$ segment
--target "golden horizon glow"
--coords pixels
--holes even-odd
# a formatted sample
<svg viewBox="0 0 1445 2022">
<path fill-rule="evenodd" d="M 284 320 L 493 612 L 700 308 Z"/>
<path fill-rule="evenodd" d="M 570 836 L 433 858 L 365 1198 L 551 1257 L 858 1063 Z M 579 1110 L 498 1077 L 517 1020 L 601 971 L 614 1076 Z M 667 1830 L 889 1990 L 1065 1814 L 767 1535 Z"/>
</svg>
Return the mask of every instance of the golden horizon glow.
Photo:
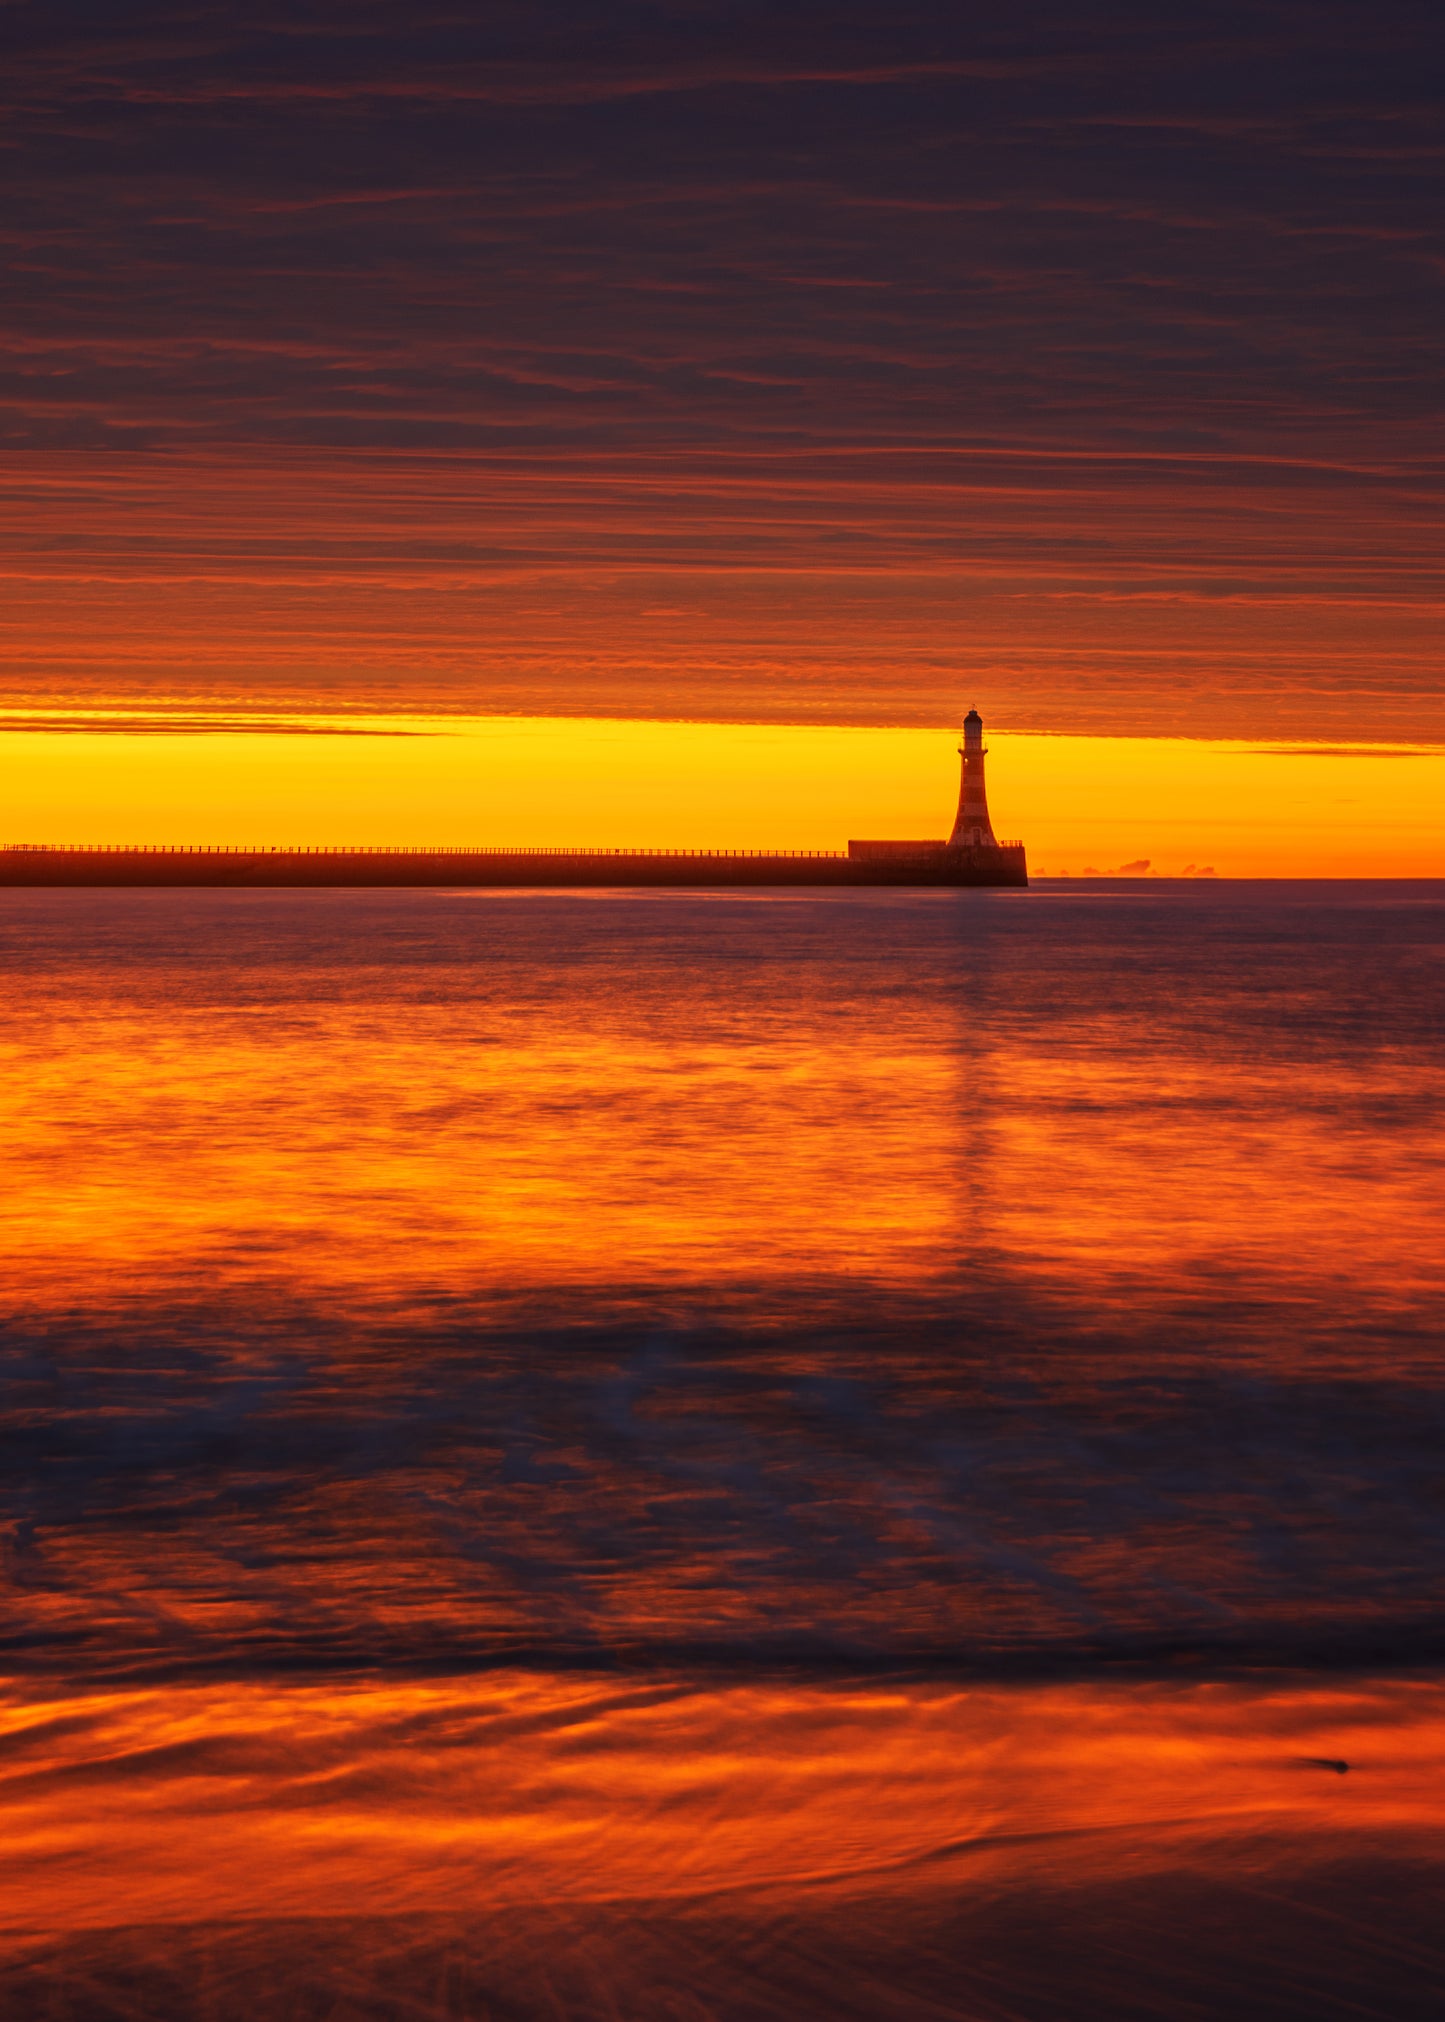
<svg viewBox="0 0 1445 2022">
<path fill-rule="evenodd" d="M 7 713 L 0 735 L 8 803 L 7 843 L 121 843 L 215 847 L 365 845 L 844 850 L 851 836 L 946 837 L 957 796 L 956 730 L 726 723 L 666 719 L 277 714 L 249 722 L 197 712 L 76 709 Z M 1429 877 L 1445 875 L 1445 748 L 1312 745 L 1015 733 L 990 727 L 989 793 L 996 832 L 1025 840 L 1034 876 L 1107 874 L 1144 861 L 1156 875 Z"/>
</svg>

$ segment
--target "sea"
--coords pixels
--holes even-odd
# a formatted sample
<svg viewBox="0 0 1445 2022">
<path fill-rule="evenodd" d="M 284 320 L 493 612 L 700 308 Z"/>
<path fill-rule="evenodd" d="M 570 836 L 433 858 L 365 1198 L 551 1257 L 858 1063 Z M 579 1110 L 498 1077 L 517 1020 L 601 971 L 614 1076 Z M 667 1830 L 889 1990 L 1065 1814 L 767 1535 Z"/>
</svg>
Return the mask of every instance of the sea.
<svg viewBox="0 0 1445 2022">
<path fill-rule="evenodd" d="M 1088 879 L 1012 891 L 6 891 L 0 895 L 0 1541 L 0 2012 L 11 2022 L 594 2022 L 1408 2022 L 1445 2013 L 1445 1369 L 1445 884 Z"/>
</svg>

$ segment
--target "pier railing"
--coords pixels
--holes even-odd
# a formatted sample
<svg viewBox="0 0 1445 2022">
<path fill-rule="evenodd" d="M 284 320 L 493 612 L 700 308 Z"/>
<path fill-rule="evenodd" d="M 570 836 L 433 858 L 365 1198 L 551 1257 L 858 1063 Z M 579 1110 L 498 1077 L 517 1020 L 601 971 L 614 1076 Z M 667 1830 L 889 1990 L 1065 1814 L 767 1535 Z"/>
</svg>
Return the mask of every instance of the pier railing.
<svg viewBox="0 0 1445 2022">
<path fill-rule="evenodd" d="M 779 851 L 630 849 L 605 849 L 559 846 L 377 845 L 275 846 L 213 846 L 93 844 L 12 844 L 0 846 L 5 853 L 111 855 L 166 855 L 251 857 L 266 855 L 307 856 L 386 856 L 551 857 L 597 859 L 628 858 L 769 859 L 846 859 L 845 852 L 808 850 Z"/>
<path fill-rule="evenodd" d="M 16 844 L 0 845 L 4 854 L 87 855 L 139 855 L 249 857 L 272 855 L 299 856 L 389 856 L 545 857 L 586 859 L 647 858 L 729 860 L 847 860 L 847 852 L 811 850 L 683 850 L 644 848 L 605 849 L 561 846 L 381 845 L 211 846 L 119 844 Z M 996 845 L 1001 850 L 1022 849 L 1022 842 L 1006 841 Z"/>
</svg>

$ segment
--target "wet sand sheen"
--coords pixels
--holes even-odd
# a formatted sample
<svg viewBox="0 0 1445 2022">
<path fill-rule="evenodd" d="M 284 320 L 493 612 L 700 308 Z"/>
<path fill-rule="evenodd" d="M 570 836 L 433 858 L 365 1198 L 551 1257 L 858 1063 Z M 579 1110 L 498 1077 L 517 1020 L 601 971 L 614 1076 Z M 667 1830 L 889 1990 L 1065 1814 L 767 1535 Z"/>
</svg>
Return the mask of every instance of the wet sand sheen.
<svg viewBox="0 0 1445 2022">
<path fill-rule="evenodd" d="M 885 1893 L 941 1884 L 943 1867 L 966 1870 L 970 1887 L 1119 1880 L 1182 1868 L 1206 1873 L 1251 1844 L 1263 1869 L 1335 1862 L 1391 1840 L 1438 1843 L 1445 1758 L 1445 1703 L 1435 1682 L 1089 1685 L 967 1690 L 898 1682 L 833 1687 L 501 1674 L 488 1680 L 316 1688 L 264 1685 L 13 1699 L 4 1707 L 0 1811 L 10 1872 L 4 1914 L 10 1931 L 283 1916 L 454 1914 L 514 1903 L 709 1897 L 737 1891 L 836 1888 Z"/>
<path fill-rule="evenodd" d="M 1434 1682 L 1066 1687 L 964 1692 L 899 1683 L 862 1689 L 572 1680 L 513 1674 L 482 1681 L 325 1690 L 267 1687 L 13 1701 L 6 1709 L 1 1807 L 10 1876 L 0 1970 L 7 2015 L 332 2013 L 441 2019 L 466 2015 L 1007 2015 L 1192 2014 L 1201 1995 L 1246 2016 L 1429 2015 L 1445 1988 L 1437 1899 L 1445 1722 Z"/>
</svg>

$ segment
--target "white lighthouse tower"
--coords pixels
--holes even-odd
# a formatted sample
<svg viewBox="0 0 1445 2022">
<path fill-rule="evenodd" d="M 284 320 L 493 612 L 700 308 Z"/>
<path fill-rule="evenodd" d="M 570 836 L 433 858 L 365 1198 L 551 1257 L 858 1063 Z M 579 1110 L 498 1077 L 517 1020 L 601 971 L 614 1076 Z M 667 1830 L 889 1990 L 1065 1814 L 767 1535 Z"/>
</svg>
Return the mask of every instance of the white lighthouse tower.
<svg viewBox="0 0 1445 2022">
<path fill-rule="evenodd" d="M 985 783 L 985 755 L 982 719 L 976 709 L 971 709 L 964 721 L 964 741 L 960 749 L 962 776 L 957 815 L 948 844 L 950 850 L 980 846 L 997 847 L 988 811 Z"/>
</svg>

